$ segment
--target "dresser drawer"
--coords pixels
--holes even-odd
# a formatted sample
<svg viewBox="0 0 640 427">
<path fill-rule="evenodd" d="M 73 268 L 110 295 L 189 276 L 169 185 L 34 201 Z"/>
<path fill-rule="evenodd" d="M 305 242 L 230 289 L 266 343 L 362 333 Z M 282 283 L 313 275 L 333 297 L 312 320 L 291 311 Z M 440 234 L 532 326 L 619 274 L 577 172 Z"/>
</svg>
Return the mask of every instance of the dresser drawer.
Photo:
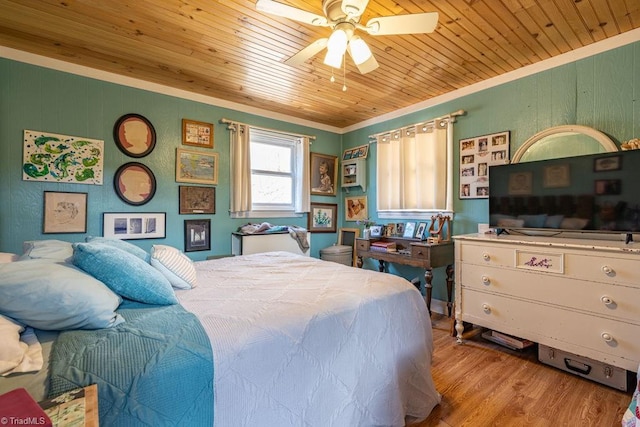
<svg viewBox="0 0 640 427">
<path fill-rule="evenodd" d="M 499 266 L 514 267 L 515 263 L 515 255 L 514 248 L 496 246 L 480 245 L 466 243 L 461 245 L 459 253 L 460 259 L 455 262 L 461 262 L 480 265 L 488 265 Z"/>
<path fill-rule="evenodd" d="M 458 279 L 463 287 L 475 289 L 481 291 L 502 294 L 549 304 L 569 307 L 607 317 L 613 317 L 635 321 L 640 321 L 640 287 L 635 287 L 602 283 L 572 278 L 561 275 L 549 275 L 531 271 L 467 264 L 463 264 Z"/>
<path fill-rule="evenodd" d="M 572 252 L 568 252 L 565 258 L 565 274 L 576 278 L 607 283 L 615 283 L 626 284 L 640 287 L 640 281 L 638 277 L 640 270 L 640 256 L 625 258 L 619 256 L 615 257 L 602 254 L 596 256 Z"/>
<path fill-rule="evenodd" d="M 640 331 L 640 326 L 633 324 L 576 312 L 558 307 L 545 306 L 543 311 L 540 305 L 533 303 L 463 288 L 461 307 L 462 312 L 461 320 L 498 330 L 550 346 L 560 348 L 616 366 L 631 370 L 636 370 L 640 361 L 640 342 L 637 338 Z"/>
</svg>

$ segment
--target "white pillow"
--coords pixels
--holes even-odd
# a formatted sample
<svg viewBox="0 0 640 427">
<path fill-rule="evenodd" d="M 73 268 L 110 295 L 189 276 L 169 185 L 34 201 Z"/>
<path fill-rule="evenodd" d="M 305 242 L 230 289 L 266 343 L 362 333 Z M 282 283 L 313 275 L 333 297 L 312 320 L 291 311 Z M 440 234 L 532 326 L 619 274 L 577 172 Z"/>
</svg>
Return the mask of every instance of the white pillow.
<svg viewBox="0 0 640 427">
<path fill-rule="evenodd" d="M 162 245 L 153 245 L 151 249 L 151 257 L 150 264 L 158 270 L 167 278 L 174 288 L 183 289 L 190 289 L 196 286 L 196 271 L 192 260 L 179 250 L 170 246 Z"/>
<path fill-rule="evenodd" d="M 42 349 L 34 333 L 32 328 L 25 328 L 10 318 L 0 315 L 0 340 L 3 344 L 0 348 L 0 375 L 5 376 L 14 373 L 39 371 L 43 365 Z M 21 341 L 21 332 L 23 336 Z"/>
</svg>

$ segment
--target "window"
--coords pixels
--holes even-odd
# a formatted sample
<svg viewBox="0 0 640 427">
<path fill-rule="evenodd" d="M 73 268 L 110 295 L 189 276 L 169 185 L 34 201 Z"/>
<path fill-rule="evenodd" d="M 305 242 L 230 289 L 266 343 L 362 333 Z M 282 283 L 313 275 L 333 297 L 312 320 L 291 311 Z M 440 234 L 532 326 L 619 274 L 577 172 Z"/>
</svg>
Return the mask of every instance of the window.
<svg viewBox="0 0 640 427">
<path fill-rule="evenodd" d="M 280 217 L 297 216 L 308 210 L 309 198 L 308 179 L 309 145 L 309 137 L 293 135 L 239 124 L 232 128 L 231 148 L 231 216 L 235 218 Z"/>
<path fill-rule="evenodd" d="M 280 135 L 252 128 L 250 132 L 251 191 L 252 211 L 294 211 L 294 198 L 297 183 L 295 171 L 297 138 Z"/>
<path fill-rule="evenodd" d="M 429 219 L 434 213 L 452 210 L 451 194 L 452 188 L 450 172 L 451 164 L 449 142 L 447 136 L 448 130 L 447 121 L 438 121 L 437 125 L 433 123 L 417 125 L 383 134 L 377 135 L 377 209 L 379 218 L 404 218 Z"/>
</svg>

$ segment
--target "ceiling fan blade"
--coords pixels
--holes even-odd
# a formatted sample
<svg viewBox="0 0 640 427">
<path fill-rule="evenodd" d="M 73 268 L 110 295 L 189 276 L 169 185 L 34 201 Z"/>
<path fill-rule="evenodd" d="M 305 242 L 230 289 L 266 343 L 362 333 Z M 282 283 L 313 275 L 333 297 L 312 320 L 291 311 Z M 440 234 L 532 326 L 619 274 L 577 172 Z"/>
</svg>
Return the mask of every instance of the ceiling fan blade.
<svg viewBox="0 0 640 427">
<path fill-rule="evenodd" d="M 365 30 L 372 35 L 389 35 L 408 34 L 429 33 L 434 31 L 437 25 L 438 19 L 438 12 L 425 13 L 405 15 L 381 17 L 373 18 L 366 23 Z"/>
<path fill-rule="evenodd" d="M 364 12 L 368 4 L 369 0 L 343 0 L 341 6 L 342 11 L 349 17 L 354 18 L 352 17 L 357 17 L 361 16 Z"/>
<path fill-rule="evenodd" d="M 258 0 L 256 3 L 256 9 L 263 12 L 287 18 L 316 26 L 329 26 L 326 17 L 309 12 L 290 6 L 271 0 Z"/>
<path fill-rule="evenodd" d="M 285 64 L 296 67 L 300 65 L 318 53 L 327 46 L 328 38 L 322 38 L 315 41 L 306 47 L 301 50 L 291 57 L 285 61 Z"/>
</svg>

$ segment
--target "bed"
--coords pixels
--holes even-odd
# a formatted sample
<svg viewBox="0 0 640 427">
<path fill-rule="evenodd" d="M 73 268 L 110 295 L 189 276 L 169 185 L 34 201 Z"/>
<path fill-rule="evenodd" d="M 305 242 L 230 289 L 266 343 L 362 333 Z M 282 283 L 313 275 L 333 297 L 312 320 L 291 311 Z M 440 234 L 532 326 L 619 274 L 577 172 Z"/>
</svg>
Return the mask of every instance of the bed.
<svg viewBox="0 0 640 427">
<path fill-rule="evenodd" d="M 622 427 L 640 427 L 640 405 L 637 404 L 640 402 L 640 368 L 639 366 L 637 376 L 636 387 L 634 392 L 630 403 L 624 414 L 622 421 Z"/>
<path fill-rule="evenodd" d="M 267 426 L 342 426 L 371 425 L 398 426 L 427 417 L 440 400 L 431 377 L 432 334 L 429 316 L 422 296 L 408 281 L 393 275 L 355 268 L 285 252 L 272 252 L 190 263 L 178 250 L 168 250 L 179 264 L 159 266 L 153 255 L 138 253 L 135 262 L 123 247 L 108 247 L 102 240 L 89 250 L 79 243 L 50 259 L 39 259 L 33 250 L 14 265 L 27 261 L 47 266 L 73 264 L 74 269 L 103 283 L 113 279 L 114 271 L 130 262 L 145 272 L 149 264 L 170 280 L 171 295 L 151 292 L 152 303 L 136 301 L 140 296 L 128 294 L 135 284 L 144 283 L 143 294 L 154 287 L 134 269 L 126 272 L 127 280 L 135 280 L 123 288 L 121 283 L 107 285 L 119 298 L 111 316 L 102 316 L 110 324 L 100 328 L 72 325 L 61 332 L 34 328 L 45 359 L 42 370 L 0 377 L 0 393 L 24 386 L 37 400 L 73 388 L 97 382 L 101 425 L 163 425 Z M 0 298 L 10 272 L 5 264 L 0 266 Z M 99 268 L 96 259 L 106 253 L 117 255 L 116 260 Z M 20 313 L 10 313 L 0 304 L 0 315 L 20 317 Z"/>
</svg>

